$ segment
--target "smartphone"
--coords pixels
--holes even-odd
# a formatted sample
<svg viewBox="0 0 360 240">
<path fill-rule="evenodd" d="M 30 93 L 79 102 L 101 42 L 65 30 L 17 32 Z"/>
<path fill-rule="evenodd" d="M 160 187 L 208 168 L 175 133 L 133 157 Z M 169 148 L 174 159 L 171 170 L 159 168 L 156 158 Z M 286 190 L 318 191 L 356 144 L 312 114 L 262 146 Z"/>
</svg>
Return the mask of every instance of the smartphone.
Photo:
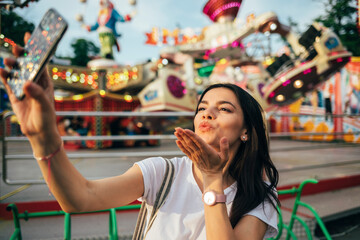
<svg viewBox="0 0 360 240">
<path fill-rule="evenodd" d="M 31 37 L 24 47 L 25 52 L 24 56 L 17 58 L 17 62 L 11 71 L 7 80 L 8 84 L 15 95 L 20 100 L 24 98 L 23 87 L 26 81 L 37 81 L 44 67 L 49 60 L 51 56 L 55 53 L 56 47 L 66 31 L 68 24 L 60 14 L 55 9 L 49 9 L 45 14 L 37 27 L 32 34 Z"/>
</svg>

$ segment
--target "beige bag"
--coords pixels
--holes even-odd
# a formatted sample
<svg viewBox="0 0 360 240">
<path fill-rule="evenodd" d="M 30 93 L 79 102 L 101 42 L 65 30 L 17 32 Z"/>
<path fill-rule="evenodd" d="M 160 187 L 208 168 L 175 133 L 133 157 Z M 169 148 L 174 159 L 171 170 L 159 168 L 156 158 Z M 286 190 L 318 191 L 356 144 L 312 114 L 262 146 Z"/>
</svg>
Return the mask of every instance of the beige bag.
<svg viewBox="0 0 360 240">
<path fill-rule="evenodd" d="M 147 205 L 146 201 L 143 201 L 138 217 L 132 240 L 140 240 L 145 239 L 145 237 L 147 233 L 151 227 L 156 217 L 158 211 L 164 203 L 167 196 L 170 190 L 173 179 L 174 173 L 174 166 L 172 162 L 168 159 L 164 158 L 164 159 L 166 163 L 166 170 L 161 187 L 157 193 L 156 198 L 150 217 L 146 232 L 144 233 L 145 226 L 146 222 L 147 210 L 146 205 Z"/>
</svg>

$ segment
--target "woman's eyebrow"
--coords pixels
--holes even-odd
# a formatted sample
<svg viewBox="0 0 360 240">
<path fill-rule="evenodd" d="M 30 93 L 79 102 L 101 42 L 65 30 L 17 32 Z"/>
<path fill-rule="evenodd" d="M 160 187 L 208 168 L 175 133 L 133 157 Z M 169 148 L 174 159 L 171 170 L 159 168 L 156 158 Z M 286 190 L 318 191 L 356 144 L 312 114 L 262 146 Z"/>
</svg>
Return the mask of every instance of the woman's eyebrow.
<svg viewBox="0 0 360 240">
<path fill-rule="evenodd" d="M 237 107 L 232 103 L 228 101 L 220 101 L 219 100 L 218 105 L 224 104 L 228 104 L 235 108 L 236 110 Z"/>
<path fill-rule="evenodd" d="M 232 103 L 228 101 L 224 101 L 226 100 L 217 102 L 217 105 L 225 104 L 229 104 L 230 105 L 236 109 L 237 107 Z M 208 104 L 208 101 L 204 100 L 203 100 L 198 104 Z"/>
</svg>

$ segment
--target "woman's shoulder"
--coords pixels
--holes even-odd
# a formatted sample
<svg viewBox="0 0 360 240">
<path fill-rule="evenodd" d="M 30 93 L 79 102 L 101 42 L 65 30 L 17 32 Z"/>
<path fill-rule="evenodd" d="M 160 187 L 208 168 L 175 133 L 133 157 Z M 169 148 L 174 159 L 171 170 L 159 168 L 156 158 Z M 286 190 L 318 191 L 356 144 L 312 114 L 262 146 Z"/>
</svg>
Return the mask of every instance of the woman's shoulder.
<svg viewBox="0 0 360 240">
<path fill-rule="evenodd" d="M 186 156 L 181 156 L 183 157 L 178 157 L 168 158 L 173 165 L 175 170 L 175 175 L 177 175 L 181 172 L 191 169 L 192 161 Z M 165 161 L 163 157 L 161 157 L 161 162 L 165 169 L 166 165 Z"/>
<path fill-rule="evenodd" d="M 143 198 L 151 205 L 155 201 L 156 195 L 163 181 L 164 176 L 166 171 L 166 163 L 163 157 L 151 157 L 135 163 L 140 167 L 143 176 L 144 182 L 144 193 Z M 182 157 L 176 157 L 168 159 L 173 163 L 175 172 L 174 181 L 177 179 L 181 179 L 189 171 L 186 169 L 191 169 L 191 167 L 187 167 L 190 161 L 189 159 Z"/>
<path fill-rule="evenodd" d="M 164 169 L 165 171 L 166 165 L 165 158 L 163 157 L 150 157 L 135 163 L 136 164 L 137 164 L 141 167 L 152 168 L 155 170 Z M 184 157 L 177 157 L 169 158 L 169 159 L 173 164 L 176 170 L 186 167 L 186 166 L 191 165 L 192 162 L 191 161 L 187 156 L 182 156 Z"/>
<path fill-rule="evenodd" d="M 191 166 L 192 162 L 187 156 L 183 156 L 181 157 L 174 157 L 170 159 L 169 159 L 175 166 L 180 167 L 185 166 L 190 164 Z"/>
</svg>

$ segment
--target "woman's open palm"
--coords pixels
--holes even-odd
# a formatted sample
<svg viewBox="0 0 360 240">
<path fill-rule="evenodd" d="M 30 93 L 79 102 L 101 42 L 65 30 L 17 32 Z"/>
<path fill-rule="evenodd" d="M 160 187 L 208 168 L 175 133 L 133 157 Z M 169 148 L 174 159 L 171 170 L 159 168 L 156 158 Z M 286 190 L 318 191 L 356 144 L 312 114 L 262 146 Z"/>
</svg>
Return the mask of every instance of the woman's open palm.
<svg viewBox="0 0 360 240">
<path fill-rule="evenodd" d="M 176 142 L 178 146 L 197 166 L 203 174 L 209 174 L 222 172 L 223 169 L 228 161 L 228 157 L 229 151 L 228 141 L 224 138 L 220 139 L 220 152 L 218 152 L 212 147 L 205 142 L 198 136 L 190 130 L 186 129 L 176 128 L 175 136 L 179 139 Z"/>
</svg>

